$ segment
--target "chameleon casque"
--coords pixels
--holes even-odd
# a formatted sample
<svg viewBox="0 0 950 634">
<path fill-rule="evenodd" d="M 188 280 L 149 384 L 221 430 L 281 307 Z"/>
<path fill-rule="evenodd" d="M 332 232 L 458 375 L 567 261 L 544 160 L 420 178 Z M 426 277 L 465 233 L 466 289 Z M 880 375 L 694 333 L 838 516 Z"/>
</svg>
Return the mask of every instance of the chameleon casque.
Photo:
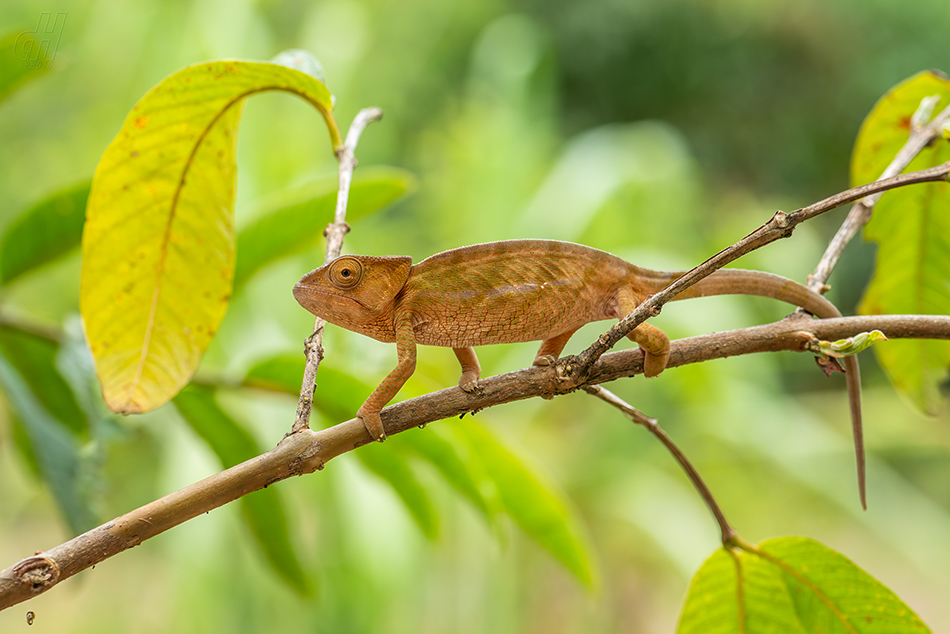
<svg viewBox="0 0 950 634">
<path fill-rule="evenodd" d="M 292 290 L 297 301 L 310 312 L 336 325 L 386 343 L 397 343 L 398 364 L 359 409 L 357 414 L 374 440 L 386 439 L 379 413 L 415 371 L 417 344 L 452 347 L 461 365 L 460 389 L 476 392 L 481 371 L 473 346 L 541 340 L 534 365 L 551 365 L 576 330 L 592 321 L 623 318 L 649 297 L 684 273 L 644 269 L 606 252 L 573 243 L 549 240 L 511 240 L 472 245 L 441 252 L 413 265 L 410 256 L 341 256 L 303 276 Z M 820 295 L 791 280 L 765 272 L 721 268 L 674 298 L 679 299 L 728 294 L 758 295 L 787 302 L 822 318 L 842 316 L 835 306 Z M 645 351 L 644 374 L 649 378 L 661 374 L 669 359 L 670 341 L 660 329 L 645 321 L 627 336 Z M 859 369 L 854 355 L 844 358 L 856 451 L 861 499 L 864 505 L 864 458 L 861 421 Z"/>
</svg>

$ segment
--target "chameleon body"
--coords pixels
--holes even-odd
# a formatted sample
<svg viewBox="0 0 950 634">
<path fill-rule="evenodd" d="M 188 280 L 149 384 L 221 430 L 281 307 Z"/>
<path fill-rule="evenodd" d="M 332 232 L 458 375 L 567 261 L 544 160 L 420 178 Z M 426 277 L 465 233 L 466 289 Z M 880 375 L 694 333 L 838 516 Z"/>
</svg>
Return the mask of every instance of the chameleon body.
<svg viewBox="0 0 950 634">
<path fill-rule="evenodd" d="M 373 439 L 386 439 L 379 413 L 414 372 L 417 344 L 452 347 L 463 368 L 459 386 L 467 392 L 477 391 L 480 369 L 473 346 L 542 340 L 534 365 L 551 365 L 576 330 L 592 321 L 623 318 L 649 297 L 683 274 L 641 268 L 606 252 L 573 243 L 548 240 L 512 240 L 473 245 L 441 252 L 413 265 L 409 256 L 342 256 L 302 277 L 293 290 L 295 298 L 307 310 L 333 324 L 397 346 L 398 363 L 357 412 Z M 678 299 L 727 294 L 759 295 L 785 301 L 822 318 L 842 316 L 832 303 L 796 282 L 764 272 L 722 268 L 674 298 Z M 645 350 L 644 375 L 651 377 L 663 372 L 669 357 L 670 341 L 660 329 L 645 321 L 627 336 Z M 864 498 L 864 467 L 858 367 L 854 356 L 845 358 L 862 502 Z"/>
</svg>

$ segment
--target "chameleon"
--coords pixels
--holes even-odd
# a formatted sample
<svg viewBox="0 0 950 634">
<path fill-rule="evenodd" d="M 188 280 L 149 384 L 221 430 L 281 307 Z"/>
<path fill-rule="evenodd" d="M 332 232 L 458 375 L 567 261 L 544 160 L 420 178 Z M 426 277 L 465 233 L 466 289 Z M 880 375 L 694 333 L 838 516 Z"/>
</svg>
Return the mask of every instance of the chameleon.
<svg viewBox="0 0 950 634">
<path fill-rule="evenodd" d="M 410 256 L 343 255 L 304 275 L 292 290 L 299 305 L 328 322 L 397 347 L 397 365 L 359 408 L 357 415 L 372 438 L 381 442 L 387 437 L 379 415 L 415 370 L 417 344 L 452 348 L 461 366 L 460 388 L 469 393 L 479 390 L 480 367 L 473 346 L 531 341 L 542 341 L 533 366 L 553 365 L 574 332 L 589 322 L 623 318 L 649 297 L 685 273 L 657 271 L 637 266 L 609 253 L 570 242 L 530 239 L 483 243 L 444 251 L 413 265 Z M 767 272 L 721 268 L 680 294 L 674 300 L 725 294 L 757 295 L 777 299 L 799 307 L 820 318 L 841 317 L 839 310 L 821 295 L 793 281 Z M 670 353 L 670 339 L 657 327 L 645 321 L 627 335 L 644 350 L 644 375 L 654 378 L 665 369 Z M 855 356 L 844 357 L 862 506 L 866 506 L 859 368 Z"/>
</svg>

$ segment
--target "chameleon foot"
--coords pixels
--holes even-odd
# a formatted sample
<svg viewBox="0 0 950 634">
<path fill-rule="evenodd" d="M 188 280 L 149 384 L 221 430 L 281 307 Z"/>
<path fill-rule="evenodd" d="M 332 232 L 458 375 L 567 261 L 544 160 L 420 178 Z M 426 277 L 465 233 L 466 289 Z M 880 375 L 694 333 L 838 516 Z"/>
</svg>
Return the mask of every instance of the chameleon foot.
<svg viewBox="0 0 950 634">
<path fill-rule="evenodd" d="M 357 417 L 364 425 L 367 431 L 374 440 L 382 443 L 387 437 L 385 432 L 378 412 L 373 413 L 361 411 L 357 413 Z"/>
<path fill-rule="evenodd" d="M 463 372 L 458 384 L 463 391 L 470 394 L 480 392 L 482 388 L 478 382 L 479 378 L 479 369 L 477 368 L 463 368 Z"/>
<path fill-rule="evenodd" d="M 460 382 L 459 386 L 464 392 L 472 394 L 481 392 L 482 388 L 477 379 L 464 383 Z"/>
<path fill-rule="evenodd" d="M 552 355 L 541 355 L 536 357 L 532 364 L 534 366 L 541 367 L 545 367 L 554 365 L 557 359 Z"/>
</svg>

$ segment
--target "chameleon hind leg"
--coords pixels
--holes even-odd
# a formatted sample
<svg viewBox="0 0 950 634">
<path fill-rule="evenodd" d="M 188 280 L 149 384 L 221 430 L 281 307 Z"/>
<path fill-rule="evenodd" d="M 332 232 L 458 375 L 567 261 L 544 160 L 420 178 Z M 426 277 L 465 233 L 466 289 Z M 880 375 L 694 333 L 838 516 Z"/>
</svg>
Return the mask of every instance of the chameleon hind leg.
<svg viewBox="0 0 950 634">
<path fill-rule="evenodd" d="M 668 362 L 670 353 L 670 341 L 667 335 L 660 329 L 647 322 L 643 322 L 626 336 L 631 340 L 638 344 L 644 352 L 644 376 L 649 377 L 654 377 L 660 374 L 665 368 Z M 618 294 L 618 318 L 623 318 L 635 309 L 640 303 L 631 289 L 623 287 Z"/>
<path fill-rule="evenodd" d="M 553 364 L 563 350 L 571 336 L 578 330 L 574 329 L 543 341 L 532 364 L 534 366 L 547 366 Z"/>
<path fill-rule="evenodd" d="M 478 380 L 480 376 L 481 369 L 475 352 L 473 347 L 465 348 L 452 348 L 460 364 L 462 373 L 459 382 L 459 386 L 464 392 L 473 393 L 479 390 Z"/>
</svg>

